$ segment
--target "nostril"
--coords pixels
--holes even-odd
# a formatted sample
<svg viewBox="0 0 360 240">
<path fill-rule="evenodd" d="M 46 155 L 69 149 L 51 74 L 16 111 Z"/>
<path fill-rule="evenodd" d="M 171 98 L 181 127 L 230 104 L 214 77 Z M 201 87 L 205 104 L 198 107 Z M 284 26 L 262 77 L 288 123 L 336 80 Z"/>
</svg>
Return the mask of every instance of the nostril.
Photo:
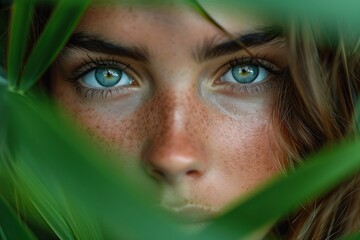
<svg viewBox="0 0 360 240">
<path fill-rule="evenodd" d="M 196 177 L 200 176 L 200 172 L 196 170 L 190 170 L 186 172 L 186 175 L 192 177 Z"/>
<path fill-rule="evenodd" d="M 151 173 L 150 175 L 155 179 L 159 181 L 163 181 L 164 180 L 171 176 L 169 176 L 165 175 L 167 174 L 162 171 L 157 169 L 153 169 L 150 171 Z M 185 175 L 189 177 L 196 178 L 200 176 L 202 174 L 199 171 L 195 170 L 190 170 L 186 172 L 185 171 Z"/>
</svg>

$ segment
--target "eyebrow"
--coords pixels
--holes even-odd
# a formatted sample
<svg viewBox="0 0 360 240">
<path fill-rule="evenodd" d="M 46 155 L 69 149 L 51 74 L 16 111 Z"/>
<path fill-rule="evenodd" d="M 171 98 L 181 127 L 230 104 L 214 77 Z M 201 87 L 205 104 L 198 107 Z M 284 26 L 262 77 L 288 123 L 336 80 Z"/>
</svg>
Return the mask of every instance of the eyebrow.
<svg viewBox="0 0 360 240">
<path fill-rule="evenodd" d="M 199 62 L 203 62 L 215 58 L 235 53 L 247 47 L 263 45 L 272 42 L 277 39 L 280 40 L 283 35 L 282 29 L 278 27 L 264 27 L 258 31 L 236 37 L 232 40 L 215 45 L 215 39 L 209 40 L 205 40 L 196 50 L 193 55 L 195 60 Z M 87 34 L 82 32 L 75 32 L 70 38 L 65 48 L 85 49 L 89 51 L 125 57 L 144 62 L 149 62 L 149 53 L 145 47 L 125 46 L 108 42 L 96 36 Z"/>
<path fill-rule="evenodd" d="M 259 30 L 259 31 L 235 37 L 231 40 L 214 46 L 214 39 L 210 40 L 205 40 L 200 47 L 198 47 L 194 54 L 194 58 L 199 62 L 207 61 L 214 58 L 235 53 L 245 48 L 267 44 L 273 42 L 275 43 L 281 43 L 283 39 L 283 30 L 279 27 L 265 27 Z M 275 40 L 280 40 L 277 42 Z"/>
<path fill-rule="evenodd" d="M 66 48 L 84 49 L 89 51 L 107 54 L 130 58 L 138 61 L 147 62 L 149 61 L 149 54 L 145 47 L 141 47 L 123 46 L 118 44 L 114 44 L 106 41 L 96 36 L 90 35 L 80 32 L 75 32 L 70 38 L 67 44 L 66 43 Z"/>
</svg>

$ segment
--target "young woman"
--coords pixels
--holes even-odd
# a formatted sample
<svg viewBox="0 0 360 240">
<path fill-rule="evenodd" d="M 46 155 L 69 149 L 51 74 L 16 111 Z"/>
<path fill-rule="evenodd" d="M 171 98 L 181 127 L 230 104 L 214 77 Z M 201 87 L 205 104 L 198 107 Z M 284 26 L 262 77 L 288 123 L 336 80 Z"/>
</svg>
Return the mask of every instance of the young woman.
<svg viewBox="0 0 360 240">
<path fill-rule="evenodd" d="M 264 23 L 242 19 L 233 19 L 223 23 L 226 29 L 250 42 L 246 49 L 254 55 L 250 55 L 235 42 L 189 7 L 183 4 L 160 6 L 153 8 L 104 6 L 88 10 L 66 47 L 52 67 L 50 89 L 51 95 L 79 121 L 102 141 L 130 154 L 139 159 L 137 163 L 120 163 L 121 165 L 132 164 L 143 164 L 146 173 L 161 185 L 163 191 L 160 201 L 164 207 L 177 212 L 198 212 L 205 221 L 233 200 L 277 172 L 276 148 L 272 115 L 276 96 L 283 73 L 288 64 L 287 59 L 288 51 L 283 37 L 275 35 L 273 29 L 267 31 L 268 26 Z"/>
<path fill-rule="evenodd" d="M 320 28 L 312 22 L 294 20 L 282 25 L 243 9 L 231 10 L 210 5 L 204 7 L 216 24 L 204 18 L 190 5 L 173 2 L 158 6 L 145 5 L 109 5 L 93 6 L 89 8 L 64 49 L 50 69 L 44 82 L 53 98 L 63 107 L 103 146 L 111 145 L 110 149 L 134 156 L 137 161 L 119 162 L 119 169 L 134 165 L 142 167 L 147 175 L 157 182 L 161 191 L 159 202 L 164 208 L 188 218 L 190 223 L 205 223 L 220 214 L 223 209 L 249 191 L 279 172 L 296 166 L 300 161 L 326 144 L 334 143 L 353 133 L 353 116 L 358 92 L 358 55 L 351 42 L 346 45 L 339 31 L 336 40 L 328 41 Z M 280 237 L 288 239 L 330 239 L 360 229 L 356 188 L 358 180 L 354 178 L 325 196 L 310 204 L 273 230 Z"/>
</svg>

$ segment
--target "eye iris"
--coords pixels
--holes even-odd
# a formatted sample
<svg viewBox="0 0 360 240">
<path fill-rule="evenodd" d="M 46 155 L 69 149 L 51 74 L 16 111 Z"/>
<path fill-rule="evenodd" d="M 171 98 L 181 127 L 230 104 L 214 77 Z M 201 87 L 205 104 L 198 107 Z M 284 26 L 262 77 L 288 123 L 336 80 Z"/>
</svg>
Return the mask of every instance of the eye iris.
<svg viewBox="0 0 360 240">
<path fill-rule="evenodd" d="M 95 75 L 97 82 L 101 85 L 105 87 L 112 87 L 114 86 L 120 81 L 122 76 L 122 72 L 120 70 L 111 68 L 98 68 L 95 73 Z"/>
<path fill-rule="evenodd" d="M 259 73 L 259 67 L 254 65 L 239 65 L 232 68 L 232 74 L 236 81 L 240 83 L 250 83 L 254 81 L 257 77 Z"/>
</svg>

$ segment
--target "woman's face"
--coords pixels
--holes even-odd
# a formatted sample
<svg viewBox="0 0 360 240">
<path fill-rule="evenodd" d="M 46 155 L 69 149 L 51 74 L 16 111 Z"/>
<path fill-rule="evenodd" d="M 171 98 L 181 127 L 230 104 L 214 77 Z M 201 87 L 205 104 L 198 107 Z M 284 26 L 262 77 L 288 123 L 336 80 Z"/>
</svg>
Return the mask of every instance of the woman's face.
<svg viewBox="0 0 360 240">
<path fill-rule="evenodd" d="M 108 144 L 115 148 L 136 157 L 130 161 L 119 160 L 119 168 L 137 164 L 145 168 L 145 173 L 159 183 L 161 189 L 160 204 L 178 213 L 196 212 L 197 221 L 205 220 L 228 204 L 277 172 L 277 162 L 272 113 L 283 70 L 287 65 L 287 48 L 280 32 L 267 21 L 249 16 L 246 11 L 236 11 L 233 15 L 226 11 L 208 9 L 213 18 L 229 32 L 238 38 L 247 46 L 247 51 L 232 40 L 229 36 L 202 17 L 189 6 L 177 4 L 161 6 L 96 6 L 88 10 L 67 46 L 57 60 L 52 70 L 51 94 L 98 140 L 100 145 Z"/>
</svg>

